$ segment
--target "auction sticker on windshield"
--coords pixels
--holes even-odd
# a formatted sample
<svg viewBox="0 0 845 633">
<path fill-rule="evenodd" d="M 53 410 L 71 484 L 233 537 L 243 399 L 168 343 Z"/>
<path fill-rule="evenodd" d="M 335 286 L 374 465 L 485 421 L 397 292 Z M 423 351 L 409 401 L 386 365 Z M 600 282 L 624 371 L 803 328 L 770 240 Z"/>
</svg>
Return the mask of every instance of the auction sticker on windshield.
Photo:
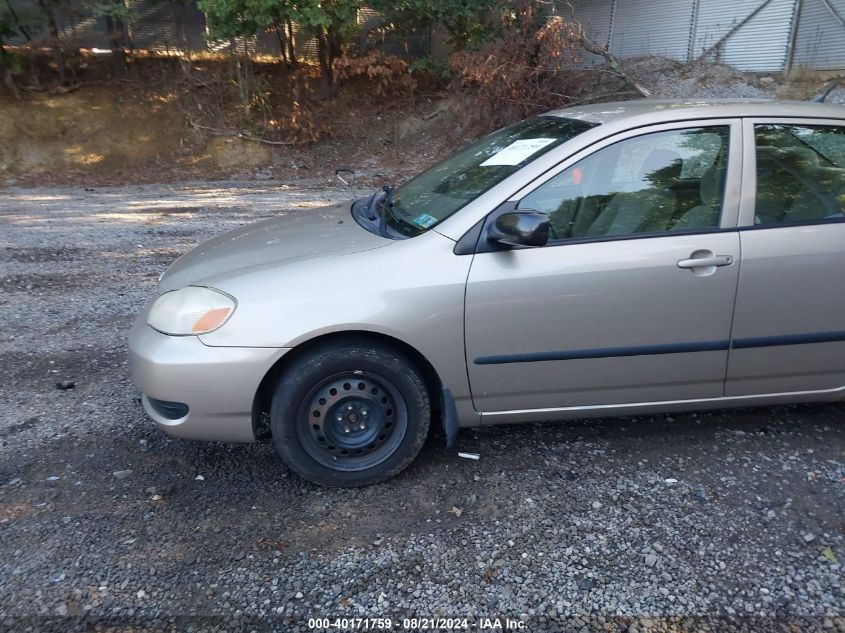
<svg viewBox="0 0 845 633">
<path fill-rule="evenodd" d="M 415 224 L 423 228 L 428 228 L 432 226 L 437 223 L 437 219 L 429 214 L 423 213 L 412 220 Z"/>
<path fill-rule="evenodd" d="M 554 142 L 557 139 L 551 138 L 536 138 L 534 139 L 523 139 L 515 141 L 480 164 L 480 166 L 496 166 L 507 165 L 512 166 L 517 165 L 544 147 Z"/>
</svg>

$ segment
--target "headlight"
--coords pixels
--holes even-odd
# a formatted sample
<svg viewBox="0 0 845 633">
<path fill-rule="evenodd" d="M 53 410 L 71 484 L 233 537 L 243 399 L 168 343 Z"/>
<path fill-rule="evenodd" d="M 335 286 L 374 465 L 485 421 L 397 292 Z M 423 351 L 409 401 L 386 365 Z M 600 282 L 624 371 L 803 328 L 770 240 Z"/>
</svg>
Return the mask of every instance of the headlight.
<svg viewBox="0 0 845 633">
<path fill-rule="evenodd" d="M 204 287 L 189 286 L 178 290 L 167 292 L 156 300 L 148 313 L 147 324 L 160 332 L 170 335 L 195 335 L 209 333 L 221 327 L 235 310 L 236 303 L 233 298 L 219 291 Z"/>
</svg>

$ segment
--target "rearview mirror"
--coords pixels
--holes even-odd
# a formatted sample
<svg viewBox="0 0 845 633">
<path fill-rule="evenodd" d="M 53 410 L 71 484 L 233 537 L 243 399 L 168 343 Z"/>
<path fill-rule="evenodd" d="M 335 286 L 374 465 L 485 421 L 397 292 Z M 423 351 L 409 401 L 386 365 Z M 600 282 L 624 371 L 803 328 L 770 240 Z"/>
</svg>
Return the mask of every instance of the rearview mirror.
<svg viewBox="0 0 845 633">
<path fill-rule="evenodd" d="M 488 233 L 488 239 L 505 245 L 514 246 L 539 247 L 544 245 L 548 242 L 550 226 L 548 214 L 531 210 L 522 210 L 505 213 L 496 218 Z"/>
</svg>

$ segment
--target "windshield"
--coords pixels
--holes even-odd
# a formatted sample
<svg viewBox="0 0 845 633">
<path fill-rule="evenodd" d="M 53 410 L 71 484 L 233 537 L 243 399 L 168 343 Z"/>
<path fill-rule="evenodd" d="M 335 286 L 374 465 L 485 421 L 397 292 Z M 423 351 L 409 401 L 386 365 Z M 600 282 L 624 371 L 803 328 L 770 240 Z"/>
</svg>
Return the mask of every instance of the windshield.
<svg viewBox="0 0 845 633">
<path fill-rule="evenodd" d="M 551 116 L 540 116 L 531 118 L 493 133 L 466 147 L 413 179 L 391 191 L 384 204 L 383 221 L 392 232 L 408 237 L 418 235 L 435 226 L 476 198 L 541 155 L 597 124 Z"/>
</svg>

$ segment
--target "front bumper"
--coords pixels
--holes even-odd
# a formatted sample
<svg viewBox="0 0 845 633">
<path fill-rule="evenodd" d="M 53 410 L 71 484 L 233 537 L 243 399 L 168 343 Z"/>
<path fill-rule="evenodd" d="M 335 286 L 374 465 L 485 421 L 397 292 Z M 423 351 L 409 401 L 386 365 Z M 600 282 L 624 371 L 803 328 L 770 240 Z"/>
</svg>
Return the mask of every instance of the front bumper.
<svg viewBox="0 0 845 633">
<path fill-rule="evenodd" d="M 160 428 L 174 436 L 190 439 L 238 442 L 254 442 L 252 415 L 254 400 L 259 384 L 269 370 L 289 349 L 236 347 L 212 347 L 204 344 L 195 336 L 169 336 L 160 333 L 145 324 L 145 318 L 142 314 L 132 327 L 129 337 L 130 374 L 133 382 L 141 390 L 144 409 Z M 184 403 L 188 408 L 187 414 L 177 419 L 163 416 L 150 402 L 150 398 L 173 403 Z"/>
</svg>

